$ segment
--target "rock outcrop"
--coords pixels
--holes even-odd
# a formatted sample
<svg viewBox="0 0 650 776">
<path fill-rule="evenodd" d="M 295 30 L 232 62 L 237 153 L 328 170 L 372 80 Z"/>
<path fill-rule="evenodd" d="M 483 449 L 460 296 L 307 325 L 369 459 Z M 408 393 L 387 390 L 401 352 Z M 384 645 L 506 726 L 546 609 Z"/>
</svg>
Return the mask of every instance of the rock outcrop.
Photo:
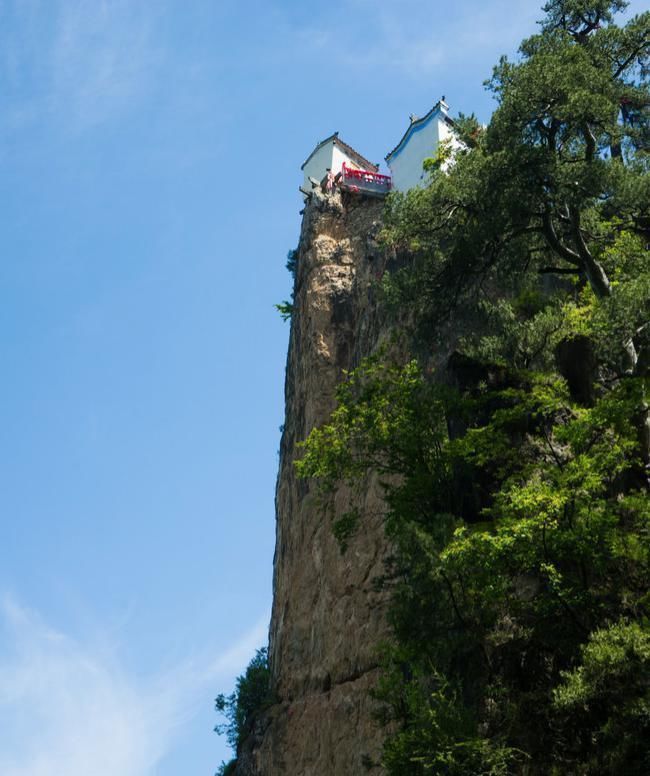
<svg viewBox="0 0 650 776">
<path fill-rule="evenodd" d="M 343 555 L 332 533 L 331 520 L 347 510 L 350 496 L 341 487 L 326 512 L 314 485 L 296 478 L 294 461 L 300 454 L 298 443 L 306 438 L 312 428 L 326 421 L 334 406 L 335 389 L 347 370 L 352 369 L 388 335 L 376 305 L 376 285 L 384 269 L 384 260 L 374 240 L 380 226 L 382 201 L 343 193 L 323 194 L 317 190 L 306 205 L 297 256 L 294 303 L 286 375 L 286 412 L 276 496 L 277 526 L 274 566 L 274 598 L 270 634 L 271 671 L 278 703 L 261 716 L 238 758 L 237 776 L 341 776 L 381 772 L 378 765 L 383 736 L 372 715 L 374 704 L 369 691 L 376 679 L 377 644 L 386 633 L 386 598 L 373 587 L 373 579 L 382 573 L 386 549 L 379 487 L 370 481 L 365 493 L 365 515 L 373 515 Z"/>
</svg>

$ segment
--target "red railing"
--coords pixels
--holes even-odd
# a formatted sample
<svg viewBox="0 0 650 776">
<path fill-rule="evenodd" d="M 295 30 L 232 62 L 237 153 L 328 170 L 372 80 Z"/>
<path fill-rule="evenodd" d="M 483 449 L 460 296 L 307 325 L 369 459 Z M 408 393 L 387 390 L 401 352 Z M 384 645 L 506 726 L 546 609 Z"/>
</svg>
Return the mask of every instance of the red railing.
<svg viewBox="0 0 650 776">
<path fill-rule="evenodd" d="M 353 189 L 364 190 L 376 192 L 386 192 L 390 191 L 392 183 L 391 177 L 370 171 L 354 169 L 349 167 L 344 163 L 342 167 L 342 183 L 347 185 Z"/>
</svg>

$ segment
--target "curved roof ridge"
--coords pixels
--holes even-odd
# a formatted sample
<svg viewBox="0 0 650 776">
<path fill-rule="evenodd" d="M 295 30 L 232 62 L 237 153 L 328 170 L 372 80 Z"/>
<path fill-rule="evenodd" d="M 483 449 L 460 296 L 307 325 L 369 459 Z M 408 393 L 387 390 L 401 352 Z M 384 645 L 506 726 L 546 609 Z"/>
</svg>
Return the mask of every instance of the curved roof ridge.
<svg viewBox="0 0 650 776">
<path fill-rule="evenodd" d="M 438 100 L 425 116 L 414 121 L 412 121 L 402 137 L 395 147 L 384 157 L 388 163 L 389 158 L 396 154 L 403 146 L 410 135 L 415 131 L 426 124 L 435 114 L 439 112 L 443 113 L 446 122 L 453 126 L 454 122 L 448 115 L 445 109 L 448 109 L 447 103 L 442 100 Z"/>
</svg>

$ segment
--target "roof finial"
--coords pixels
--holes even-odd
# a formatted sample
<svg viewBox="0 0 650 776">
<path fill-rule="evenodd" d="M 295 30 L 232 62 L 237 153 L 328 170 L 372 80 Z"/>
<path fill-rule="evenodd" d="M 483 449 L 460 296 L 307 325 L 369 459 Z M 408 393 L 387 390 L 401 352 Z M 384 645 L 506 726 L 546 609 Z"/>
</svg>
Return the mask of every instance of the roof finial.
<svg viewBox="0 0 650 776">
<path fill-rule="evenodd" d="M 411 123 L 414 123 L 418 118 L 415 114 L 411 113 L 409 116 Z"/>
</svg>

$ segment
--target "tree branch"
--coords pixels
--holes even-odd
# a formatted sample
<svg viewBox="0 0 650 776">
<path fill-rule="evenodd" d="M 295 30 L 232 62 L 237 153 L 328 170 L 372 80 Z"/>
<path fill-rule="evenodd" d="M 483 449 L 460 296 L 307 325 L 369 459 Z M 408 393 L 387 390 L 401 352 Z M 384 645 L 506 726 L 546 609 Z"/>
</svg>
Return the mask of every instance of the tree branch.
<svg viewBox="0 0 650 776">
<path fill-rule="evenodd" d="M 586 162 L 592 162 L 595 156 L 597 141 L 588 123 L 585 123 L 583 129 L 586 146 Z"/>
<path fill-rule="evenodd" d="M 623 63 L 621 63 L 613 74 L 615 79 L 621 75 L 639 54 L 643 52 L 650 42 L 650 39 L 645 38 L 640 41 L 638 46 L 628 57 Z"/>
<path fill-rule="evenodd" d="M 600 298 L 605 298 L 611 296 L 611 287 L 606 274 L 603 268 L 593 257 L 584 240 L 580 224 L 580 212 L 574 205 L 569 208 L 572 235 L 576 244 L 579 258 L 588 280 L 596 296 Z"/>
<path fill-rule="evenodd" d="M 542 215 L 543 233 L 551 248 L 562 258 L 569 263 L 577 267 L 582 267 L 582 262 L 580 256 L 575 252 L 563 244 L 558 237 L 550 214 L 548 210 Z"/>
<path fill-rule="evenodd" d="M 543 267 L 538 270 L 538 274 L 548 274 L 571 275 L 577 275 L 582 274 L 582 270 L 576 267 L 574 268 L 568 268 L 552 267 Z"/>
</svg>

